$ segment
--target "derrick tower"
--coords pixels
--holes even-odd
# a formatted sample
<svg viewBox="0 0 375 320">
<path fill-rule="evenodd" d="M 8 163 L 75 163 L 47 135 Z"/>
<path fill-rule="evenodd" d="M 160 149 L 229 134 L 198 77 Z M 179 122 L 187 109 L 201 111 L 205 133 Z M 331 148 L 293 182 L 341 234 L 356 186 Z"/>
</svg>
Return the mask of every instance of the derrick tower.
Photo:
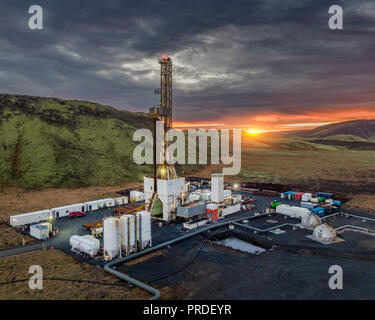
<svg viewBox="0 0 375 320">
<path fill-rule="evenodd" d="M 159 155 L 162 163 L 159 167 L 157 171 L 156 178 L 169 180 L 172 179 L 176 179 L 177 177 L 176 171 L 174 165 L 170 165 L 166 162 L 166 158 L 168 158 L 168 154 L 166 154 L 166 150 L 168 146 L 168 142 L 166 140 L 166 134 L 168 130 L 172 128 L 172 62 L 170 58 L 164 55 L 159 61 L 161 67 L 160 72 L 160 89 L 156 89 L 154 92 L 160 95 L 160 104 L 156 107 L 150 108 L 150 115 L 155 121 L 158 120 L 162 121 L 164 125 L 163 144 L 163 154 Z M 155 159 L 155 151 L 154 153 L 154 161 Z M 156 144 L 154 142 L 154 147 Z"/>
</svg>

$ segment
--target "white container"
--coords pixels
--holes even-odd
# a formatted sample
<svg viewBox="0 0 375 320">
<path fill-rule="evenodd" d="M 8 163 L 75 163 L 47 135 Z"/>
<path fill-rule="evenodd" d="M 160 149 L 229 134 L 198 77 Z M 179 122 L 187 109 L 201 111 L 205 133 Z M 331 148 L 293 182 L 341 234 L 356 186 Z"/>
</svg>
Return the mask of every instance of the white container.
<svg viewBox="0 0 375 320">
<path fill-rule="evenodd" d="M 138 247 L 142 250 L 148 246 L 152 246 L 151 229 L 151 216 L 150 212 L 146 211 L 141 211 L 136 214 L 137 226 L 137 239 Z"/>
<path fill-rule="evenodd" d="M 310 200 L 310 202 L 317 203 L 319 202 L 318 198 L 313 198 L 313 196 Z"/>
<path fill-rule="evenodd" d="M 104 250 L 104 257 L 108 256 L 111 261 L 114 258 L 119 255 L 120 251 L 120 236 L 119 227 L 120 223 L 119 219 L 115 218 L 108 218 L 106 219 L 105 219 L 103 224 Z"/>
<path fill-rule="evenodd" d="M 242 195 L 234 195 L 233 198 L 233 204 L 236 204 L 241 202 L 242 200 Z"/>
<path fill-rule="evenodd" d="M 118 206 L 123 205 L 128 203 L 128 197 L 124 196 L 120 197 L 118 197 L 113 199 L 116 206 Z"/>
<path fill-rule="evenodd" d="M 223 208 L 222 213 L 222 215 L 223 217 L 240 211 L 241 209 L 241 204 L 239 203 L 237 204 Z"/>
<path fill-rule="evenodd" d="M 83 203 L 78 203 L 80 204 L 75 204 L 61 207 L 53 208 L 51 210 L 53 217 L 58 218 L 59 218 L 70 215 L 68 214 L 75 211 L 80 211 L 84 212 L 85 210 L 85 204 Z"/>
<path fill-rule="evenodd" d="M 144 193 L 140 191 L 139 191 L 134 190 L 130 191 L 130 197 L 134 202 L 143 201 L 145 198 Z"/>
<path fill-rule="evenodd" d="M 41 240 L 45 240 L 49 238 L 49 235 L 50 229 L 49 225 L 43 224 L 35 224 L 30 226 L 30 236 Z"/>
<path fill-rule="evenodd" d="M 10 225 L 14 227 L 34 223 L 38 223 L 42 221 L 48 221 L 52 216 L 51 210 L 47 209 L 49 210 L 44 210 L 33 212 L 17 215 L 11 216 L 10 219 Z"/>
<path fill-rule="evenodd" d="M 333 199 L 327 199 L 326 198 L 325 203 L 330 204 L 334 203 L 333 202 Z"/>
<path fill-rule="evenodd" d="M 201 197 L 200 194 L 196 193 L 191 193 L 190 195 L 189 193 L 188 202 L 192 202 L 199 201 Z"/>
<path fill-rule="evenodd" d="M 84 203 L 85 207 L 85 211 L 92 211 L 115 206 L 115 200 L 112 198 L 105 198 L 107 199 L 103 199 L 92 201 L 86 202 Z"/>
<path fill-rule="evenodd" d="M 211 199 L 211 193 L 209 189 L 204 189 L 203 191 L 202 189 L 201 198 L 204 201 L 210 201 Z"/>
<path fill-rule="evenodd" d="M 136 234 L 136 220 L 134 215 L 122 215 L 120 219 L 120 229 L 121 247 L 122 251 L 125 255 L 129 255 L 130 253 L 135 252 L 137 251 Z"/>
<path fill-rule="evenodd" d="M 228 198 L 231 197 L 232 193 L 232 191 L 228 189 L 224 189 L 226 190 L 223 190 L 223 196 L 224 198 Z"/>
<path fill-rule="evenodd" d="M 83 236 L 74 235 L 70 237 L 70 244 L 72 251 L 79 253 L 83 253 L 91 257 L 92 258 L 96 256 L 100 248 L 100 241 L 97 239 L 89 235 Z"/>
<path fill-rule="evenodd" d="M 307 202 L 311 200 L 312 196 L 312 194 L 310 193 L 304 193 L 302 196 L 301 200 L 305 202 Z"/>
<path fill-rule="evenodd" d="M 222 174 L 212 174 L 211 179 L 211 198 L 212 202 L 219 203 L 223 202 L 224 198 L 224 175 Z"/>
<path fill-rule="evenodd" d="M 280 195 L 281 199 L 285 199 L 286 197 L 285 193 L 280 193 Z"/>
</svg>

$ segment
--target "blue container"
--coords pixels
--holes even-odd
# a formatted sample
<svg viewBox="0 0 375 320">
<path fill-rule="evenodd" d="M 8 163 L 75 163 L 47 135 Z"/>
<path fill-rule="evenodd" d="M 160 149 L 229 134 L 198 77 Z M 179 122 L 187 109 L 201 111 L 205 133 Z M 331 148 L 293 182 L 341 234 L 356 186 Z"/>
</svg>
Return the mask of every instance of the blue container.
<svg viewBox="0 0 375 320">
<path fill-rule="evenodd" d="M 323 217 L 325 214 L 325 209 L 320 207 L 316 207 L 318 208 L 313 208 L 312 207 L 311 212 L 314 214 L 320 217 Z"/>
<path fill-rule="evenodd" d="M 341 205 L 341 201 L 335 200 L 332 202 L 332 205 L 336 205 L 340 207 Z"/>
</svg>

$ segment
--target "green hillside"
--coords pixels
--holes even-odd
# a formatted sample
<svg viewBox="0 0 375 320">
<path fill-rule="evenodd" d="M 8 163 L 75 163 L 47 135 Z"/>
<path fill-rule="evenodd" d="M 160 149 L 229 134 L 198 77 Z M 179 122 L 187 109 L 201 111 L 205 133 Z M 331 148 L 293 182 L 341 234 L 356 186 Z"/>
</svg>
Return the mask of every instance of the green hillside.
<svg viewBox="0 0 375 320">
<path fill-rule="evenodd" d="M 99 184 L 114 184 L 128 180 L 141 180 L 145 172 L 151 172 L 151 166 L 140 167 L 134 164 L 132 154 L 136 143 L 132 141 L 133 133 L 136 128 L 150 127 L 150 121 L 144 114 L 118 110 L 111 107 L 83 101 L 56 99 L 2 94 L 0 98 L 0 184 L 11 185 L 16 185 L 26 188 L 65 187 L 85 186 Z"/>
</svg>

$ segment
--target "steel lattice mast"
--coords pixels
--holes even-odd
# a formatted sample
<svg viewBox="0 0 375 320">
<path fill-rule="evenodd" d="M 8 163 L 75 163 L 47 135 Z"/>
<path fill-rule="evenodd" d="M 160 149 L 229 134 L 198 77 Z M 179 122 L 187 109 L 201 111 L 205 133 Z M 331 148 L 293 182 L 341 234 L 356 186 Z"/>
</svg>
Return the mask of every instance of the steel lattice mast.
<svg viewBox="0 0 375 320">
<path fill-rule="evenodd" d="M 164 56 L 158 61 L 161 66 L 160 73 L 160 89 L 155 90 L 155 94 L 156 93 L 160 94 L 160 105 L 156 107 L 150 109 L 150 115 L 155 121 L 158 120 L 162 121 L 164 125 L 164 135 L 163 139 L 164 155 L 163 159 L 165 160 L 166 150 L 168 146 L 168 142 L 166 140 L 166 134 L 168 130 L 172 128 L 172 60 L 168 57 Z M 165 179 L 176 179 L 177 175 L 174 166 L 164 163 L 159 166 L 157 173 L 156 178 Z M 156 151 L 154 151 L 154 162 L 156 159 Z M 154 141 L 154 149 L 156 144 L 156 141 Z"/>
</svg>

